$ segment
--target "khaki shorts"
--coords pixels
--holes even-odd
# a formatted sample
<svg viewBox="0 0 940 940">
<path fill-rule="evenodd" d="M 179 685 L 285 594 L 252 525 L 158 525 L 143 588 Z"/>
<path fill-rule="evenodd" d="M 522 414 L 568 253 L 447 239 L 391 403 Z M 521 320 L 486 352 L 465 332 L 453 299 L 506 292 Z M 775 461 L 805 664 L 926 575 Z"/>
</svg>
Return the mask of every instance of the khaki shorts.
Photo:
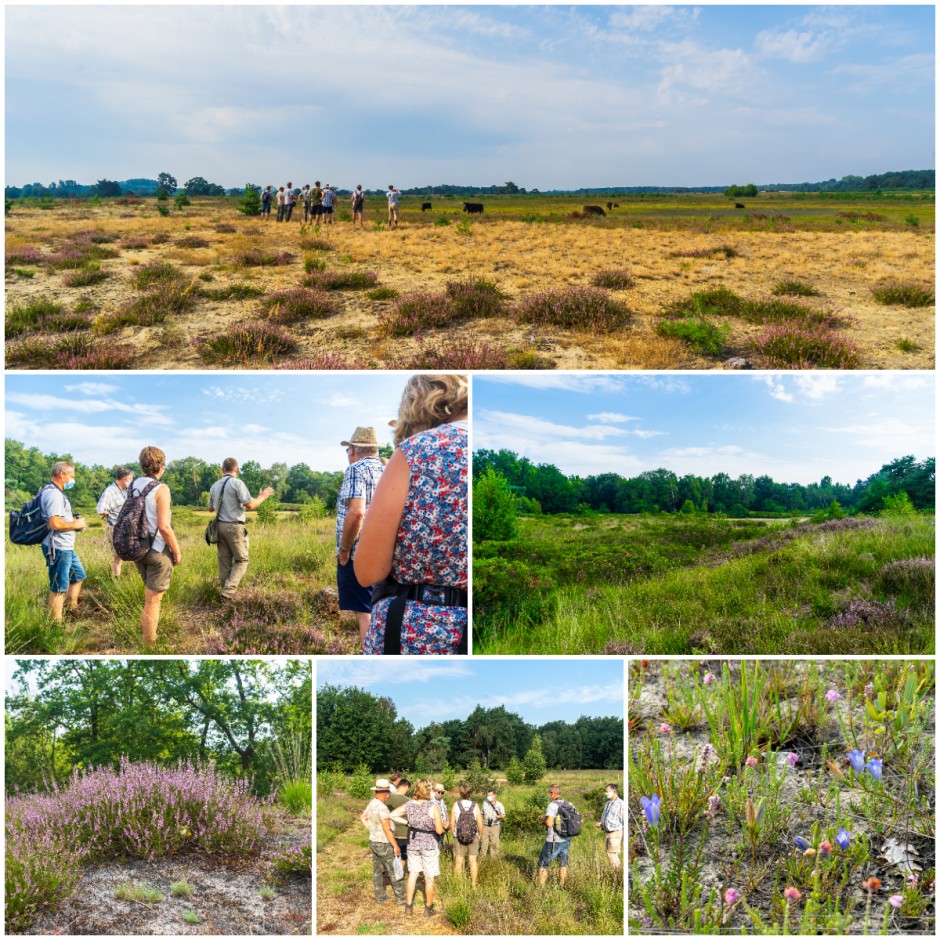
<svg viewBox="0 0 940 940">
<path fill-rule="evenodd" d="M 408 854 L 408 868 L 411 873 L 424 873 L 426 877 L 433 878 L 440 876 L 440 851 L 436 848 L 432 850 L 417 850 L 410 848 Z"/>
<path fill-rule="evenodd" d="M 174 566 L 169 548 L 165 546 L 162 551 L 158 552 L 151 549 L 143 559 L 135 562 L 137 568 L 144 582 L 145 587 L 152 591 L 161 593 L 166 591 L 169 587 Z"/>
<path fill-rule="evenodd" d="M 109 547 L 113 550 L 113 540 L 114 526 L 106 522 L 104 528 L 105 528 L 106 540 Z"/>
<path fill-rule="evenodd" d="M 465 857 L 477 857 L 479 853 L 480 838 L 479 836 L 471 843 L 466 845 L 462 844 L 455 838 L 454 841 L 454 847 L 455 859 L 461 859 Z"/>
<path fill-rule="evenodd" d="M 617 831 L 606 833 L 605 844 L 605 849 L 608 854 L 619 854 L 621 849 L 623 837 L 623 830 L 617 830 Z"/>
</svg>

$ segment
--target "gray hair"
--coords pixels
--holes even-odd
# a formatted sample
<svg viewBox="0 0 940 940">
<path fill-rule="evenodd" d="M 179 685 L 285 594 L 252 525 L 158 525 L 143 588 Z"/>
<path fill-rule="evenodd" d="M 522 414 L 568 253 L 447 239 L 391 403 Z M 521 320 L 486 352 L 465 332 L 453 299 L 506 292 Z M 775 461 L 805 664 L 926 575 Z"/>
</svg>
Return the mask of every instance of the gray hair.
<svg viewBox="0 0 940 940">
<path fill-rule="evenodd" d="M 70 470 L 74 470 L 74 465 L 67 461 L 57 461 L 53 466 L 51 472 L 51 477 L 58 477 Z"/>
<path fill-rule="evenodd" d="M 117 467 L 114 472 L 114 480 L 122 480 L 133 474 L 133 471 L 126 467 Z"/>
<path fill-rule="evenodd" d="M 377 455 L 379 451 L 379 447 L 375 445 L 366 446 L 350 445 L 357 454 Z"/>
</svg>

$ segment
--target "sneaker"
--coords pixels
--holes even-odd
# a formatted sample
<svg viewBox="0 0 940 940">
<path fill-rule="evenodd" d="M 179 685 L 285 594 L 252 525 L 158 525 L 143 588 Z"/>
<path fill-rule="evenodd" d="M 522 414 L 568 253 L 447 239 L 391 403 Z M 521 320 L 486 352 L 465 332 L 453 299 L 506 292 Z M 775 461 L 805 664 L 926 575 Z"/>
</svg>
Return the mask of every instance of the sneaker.
<svg viewBox="0 0 940 940">
<path fill-rule="evenodd" d="M 413 915 L 413 903 L 408 905 L 407 901 L 404 906 L 404 911 L 406 915 Z"/>
<path fill-rule="evenodd" d="M 432 905 L 425 907 L 424 912 L 424 917 L 431 917 L 436 915 L 435 907 L 432 903 Z"/>
</svg>

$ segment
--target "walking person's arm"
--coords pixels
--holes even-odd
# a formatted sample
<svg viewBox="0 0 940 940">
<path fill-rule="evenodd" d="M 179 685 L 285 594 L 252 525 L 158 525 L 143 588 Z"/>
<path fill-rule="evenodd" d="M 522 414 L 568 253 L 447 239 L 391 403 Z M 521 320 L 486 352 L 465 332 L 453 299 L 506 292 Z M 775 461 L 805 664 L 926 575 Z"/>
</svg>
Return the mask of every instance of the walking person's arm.
<svg viewBox="0 0 940 940">
<path fill-rule="evenodd" d="M 364 521 L 354 561 L 355 574 L 360 584 L 371 585 L 378 584 L 390 574 L 398 531 L 407 498 L 410 481 L 410 469 L 402 451 L 397 448 L 383 471 Z"/>
<path fill-rule="evenodd" d="M 157 488 L 155 495 L 157 514 L 157 527 L 171 553 L 174 566 L 181 563 L 181 553 L 179 545 L 171 525 L 171 497 L 169 488 L 164 485 Z"/>
<path fill-rule="evenodd" d="M 339 563 L 344 567 L 349 563 L 351 550 L 360 534 L 366 514 L 364 497 L 354 497 L 347 500 L 347 508 L 339 550 Z"/>
<path fill-rule="evenodd" d="M 249 510 L 254 510 L 259 506 L 274 493 L 273 488 L 269 486 L 259 492 L 258 496 L 244 504 L 244 509 Z"/>
</svg>

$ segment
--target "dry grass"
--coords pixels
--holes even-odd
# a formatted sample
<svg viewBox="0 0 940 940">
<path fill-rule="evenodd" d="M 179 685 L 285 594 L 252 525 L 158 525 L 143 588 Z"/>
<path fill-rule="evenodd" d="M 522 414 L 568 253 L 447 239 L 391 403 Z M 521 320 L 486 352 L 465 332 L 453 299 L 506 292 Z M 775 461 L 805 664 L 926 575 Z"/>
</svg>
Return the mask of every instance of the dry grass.
<svg viewBox="0 0 940 940">
<path fill-rule="evenodd" d="M 59 250 L 71 234 L 96 230 L 124 240 L 146 238 L 151 244 L 100 262 L 110 279 L 79 289 L 65 286 L 63 274 L 38 265 L 34 278 L 12 277 L 7 282 L 7 305 L 47 295 L 68 308 L 88 296 L 106 317 L 128 299 L 131 266 L 170 260 L 190 279 L 208 271 L 215 289 L 240 281 L 256 284 L 268 292 L 298 288 L 304 281 L 304 248 L 314 237 L 334 249 L 320 254 L 329 270 L 377 272 L 379 285 L 403 296 L 420 289 L 438 292 L 454 279 L 483 278 L 496 282 L 512 301 L 539 289 L 590 286 L 601 271 L 628 269 L 635 282 L 628 295 L 633 321 L 604 338 L 559 327 L 537 331 L 508 317 L 483 319 L 442 330 L 441 337 L 473 336 L 476 340 L 537 352 L 558 368 L 715 368 L 721 361 L 699 356 L 682 343 L 657 336 L 654 324 L 665 305 L 694 291 L 725 286 L 744 296 L 767 296 L 781 280 L 807 280 L 820 291 L 829 305 L 857 319 L 843 334 L 861 348 L 861 368 L 933 368 L 934 310 L 877 304 L 870 287 L 887 279 L 934 282 L 934 237 L 931 230 L 894 227 L 800 230 L 798 217 L 786 224 L 795 231 L 770 231 L 766 227 L 712 228 L 701 217 L 636 228 L 611 221 L 538 224 L 496 217 L 474 222 L 469 234 L 408 215 L 401 229 L 373 231 L 370 224 L 379 211 L 370 204 L 363 230 L 340 221 L 316 234 L 293 222 L 286 225 L 239 217 L 232 208 L 197 200 L 191 209 L 161 219 L 147 202 L 138 207 L 64 205 L 54 216 L 36 209 L 17 209 L 7 221 L 7 252 L 35 247 L 46 253 Z M 388 356 L 398 360 L 419 350 L 418 339 L 403 337 L 392 342 L 380 335 L 380 317 L 388 305 L 356 291 L 338 291 L 343 308 L 332 324 L 311 323 L 295 330 L 301 357 L 323 350 L 383 365 Z M 204 365 L 189 342 L 165 349 L 152 328 L 127 329 L 116 338 L 136 346 L 138 368 L 190 368 Z M 249 301 L 205 299 L 175 322 L 186 337 L 221 329 L 251 313 Z M 760 363 L 751 345 L 761 329 L 736 321 L 728 351 Z M 293 254 L 290 264 L 240 269 L 232 263 L 242 252 L 258 251 Z M 731 243 L 739 255 L 731 258 L 708 252 Z M 205 239 L 209 248 L 184 248 L 179 240 Z M 153 235 L 170 235 L 169 243 L 152 245 Z M 901 340 L 920 348 L 914 352 L 898 349 Z M 235 233 L 217 230 L 221 223 L 235 226 Z"/>
</svg>

